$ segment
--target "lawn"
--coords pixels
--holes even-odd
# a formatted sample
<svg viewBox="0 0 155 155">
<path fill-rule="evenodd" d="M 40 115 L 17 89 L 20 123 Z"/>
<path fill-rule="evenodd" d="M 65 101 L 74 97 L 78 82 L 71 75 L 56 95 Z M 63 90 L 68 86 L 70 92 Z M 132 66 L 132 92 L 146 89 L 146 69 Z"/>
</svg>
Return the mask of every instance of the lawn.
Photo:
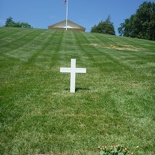
<svg viewBox="0 0 155 155">
<path fill-rule="evenodd" d="M 134 152 L 136 146 L 140 146 L 135 155 L 155 155 L 155 136 L 153 136 L 155 132 L 155 42 L 145 40 L 114 36 L 80 32 L 36 29 L 4 28 L 0 28 L 0 66 L 1 70 L 0 101 L 0 154 L 5 155 L 59 154 L 64 155 L 97 155 L 97 145 L 105 145 L 122 144 Z M 60 73 L 60 67 L 70 67 L 70 62 L 71 58 L 75 58 L 77 62 L 77 67 L 86 68 L 87 74 L 77 74 L 76 81 L 76 93 L 74 94 L 69 92 L 70 75 L 66 74 Z"/>
</svg>

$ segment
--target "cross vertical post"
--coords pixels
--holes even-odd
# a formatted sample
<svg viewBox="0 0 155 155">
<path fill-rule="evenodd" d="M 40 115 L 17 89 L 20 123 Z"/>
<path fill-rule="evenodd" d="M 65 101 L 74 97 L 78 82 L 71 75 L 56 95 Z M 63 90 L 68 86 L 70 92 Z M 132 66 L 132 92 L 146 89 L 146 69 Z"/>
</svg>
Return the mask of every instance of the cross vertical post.
<svg viewBox="0 0 155 155">
<path fill-rule="evenodd" d="M 70 81 L 70 92 L 75 93 L 75 81 L 76 75 L 75 71 L 76 67 L 76 59 L 71 59 L 71 68 Z"/>
</svg>

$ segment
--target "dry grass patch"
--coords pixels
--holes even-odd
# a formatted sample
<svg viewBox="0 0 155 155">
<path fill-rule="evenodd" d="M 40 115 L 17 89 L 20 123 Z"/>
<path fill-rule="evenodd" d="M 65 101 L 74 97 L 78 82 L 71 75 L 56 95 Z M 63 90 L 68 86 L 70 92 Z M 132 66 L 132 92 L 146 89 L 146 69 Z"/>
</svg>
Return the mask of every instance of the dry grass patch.
<svg viewBox="0 0 155 155">
<path fill-rule="evenodd" d="M 91 44 L 81 44 L 84 46 L 90 46 L 97 47 L 101 48 L 99 47 L 103 48 L 112 49 L 124 51 L 138 51 L 145 50 L 143 48 L 139 48 L 131 45 L 114 45 L 110 44 L 112 45 L 108 45 L 93 43 L 89 43 Z"/>
</svg>

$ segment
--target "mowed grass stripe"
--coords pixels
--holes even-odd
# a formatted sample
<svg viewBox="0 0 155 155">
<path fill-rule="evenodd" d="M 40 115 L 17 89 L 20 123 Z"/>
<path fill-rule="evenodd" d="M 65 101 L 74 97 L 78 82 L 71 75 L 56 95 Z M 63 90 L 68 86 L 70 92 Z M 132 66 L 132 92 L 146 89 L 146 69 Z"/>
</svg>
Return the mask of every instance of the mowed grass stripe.
<svg viewBox="0 0 155 155">
<path fill-rule="evenodd" d="M 39 61 L 47 55 L 43 53 L 49 53 L 49 55 L 48 55 L 46 56 L 52 60 L 53 56 L 52 58 L 52 55 L 50 55 L 51 53 L 55 52 L 55 53 L 57 52 L 58 53 L 57 47 L 60 47 L 60 43 L 58 46 L 58 43 L 53 43 L 54 39 L 55 40 L 58 42 L 60 41 L 61 43 L 61 40 L 56 38 L 57 34 L 58 35 L 56 30 L 54 33 L 49 33 L 47 30 L 46 33 L 43 33 L 45 34 L 40 37 L 46 38 L 44 40 L 40 42 L 40 45 L 42 46 L 40 46 L 36 44 L 34 44 L 34 46 L 38 46 L 39 48 L 36 49 L 36 50 L 28 61 L 27 63 L 29 64 L 29 63 L 31 64 L 32 62 L 32 64 L 39 60 Z M 55 60 L 54 58 L 53 60 Z M 33 42 L 32 43 L 33 45 Z"/>
<path fill-rule="evenodd" d="M 115 79 L 115 83 L 111 83 L 111 86 L 109 85 L 111 89 L 107 90 L 110 92 L 106 92 L 109 94 L 102 94 L 103 96 L 104 109 L 106 107 L 105 105 L 106 101 L 105 99 L 107 99 L 107 101 L 111 101 L 110 102 L 110 103 L 108 102 L 107 107 L 107 109 L 105 110 L 109 111 L 109 107 L 114 113 L 117 113 L 117 116 L 116 114 L 114 121 L 115 119 L 119 119 L 123 120 L 124 115 L 125 114 L 126 116 L 127 112 L 126 114 L 127 111 L 125 109 L 125 113 L 123 114 L 122 108 L 120 108 L 123 104 L 123 108 L 128 110 L 131 108 L 135 109 L 137 106 L 133 104 L 128 103 L 129 96 L 124 93 L 122 93 L 126 89 L 128 88 L 126 87 L 122 90 L 121 90 L 117 88 L 118 86 L 116 88 L 116 85 L 121 83 L 122 85 L 122 83 L 123 82 L 119 81 L 119 79 L 120 78 L 120 80 L 122 80 L 122 76 L 121 79 L 120 77 L 118 78 L 118 75 L 117 77 L 117 81 L 115 77 L 112 77 Z M 120 95 L 122 98 L 121 94 L 118 93 L 120 92 L 125 95 L 127 98 L 127 100 L 125 102 L 127 102 L 124 106 L 124 102 L 123 102 L 119 103 L 117 101 L 118 96 Z M 132 117 L 129 116 L 132 114 L 128 114 L 130 115 L 126 117 L 129 119 L 129 122 L 127 122 L 129 125 L 130 120 L 131 122 Z M 142 104 L 141 110 L 144 109 L 145 109 Z M 131 133 L 133 133 L 136 131 L 132 130 Z M 129 109 L 130 104 L 132 106 Z M 125 78 L 128 76 L 127 74 Z M 94 72 L 93 75 L 95 75 Z M 130 73 L 129 76 L 131 76 Z M 140 111 L 140 110 L 141 109 L 137 110 Z M 121 116 L 119 115 L 120 113 L 121 115 Z M 131 124 L 130 124 L 131 126 L 133 125 Z M 108 84 L 107 82 L 106 85 Z M 97 51 L 96 49 L 95 51 Z M 133 74 L 132 72 L 131 74 Z M 98 80 L 97 78 L 96 80 Z M 104 89 L 106 89 L 105 87 Z M 102 91 L 101 89 L 100 91 Z M 120 102 L 120 100 L 118 101 Z M 90 36 L 89 37 L 90 39 Z M 125 84 L 125 81 L 124 82 Z M 131 84 L 132 86 L 132 83 Z M 116 89 L 113 89 L 114 88 Z"/>
<path fill-rule="evenodd" d="M 127 71 L 129 70 L 130 72 L 130 68 L 127 66 L 123 64 L 112 56 L 110 53 L 109 53 L 105 51 L 109 49 L 105 49 L 99 46 L 104 46 L 104 40 L 100 41 L 102 40 L 98 39 L 92 35 L 89 35 L 89 37 L 83 36 L 84 39 L 85 37 L 85 51 L 90 54 L 91 52 L 92 57 L 96 57 L 99 59 L 96 61 L 92 61 L 96 63 L 95 64 L 99 66 L 103 69 L 104 66 L 107 71 L 108 71 L 108 68 L 110 72 L 110 68 L 110 67 L 114 67 L 112 68 L 111 69 L 114 71 L 118 70 L 123 71 Z M 99 58 L 98 55 L 101 55 Z M 115 64 L 116 65 L 111 65 L 111 64 Z M 98 44 L 95 43 L 98 42 Z M 93 43 L 92 41 L 93 39 Z M 93 48 L 93 52 L 92 50 Z"/>
<path fill-rule="evenodd" d="M 55 31 L 41 30 L 33 29 L 37 32 L 31 36 L 34 39 L 25 46 L 20 47 L 23 52 L 24 60 L 21 54 L 13 52 L 20 59 L 12 59 L 13 55 L 1 55 L 2 72 L 1 89 L 1 128 L 1 154 L 97 154 L 96 146 L 99 145 L 121 143 L 133 150 L 137 145 L 141 145 L 137 154 L 154 154 L 153 137 L 155 125 L 154 120 L 155 116 L 154 113 L 155 107 L 153 103 L 155 99 L 154 74 L 149 74 L 149 77 L 145 75 L 146 70 L 144 66 L 140 74 L 134 70 L 125 70 L 124 66 L 121 67 L 122 64 L 133 69 L 134 65 L 131 67 L 127 60 L 133 57 L 134 52 L 129 50 L 121 50 L 115 49 L 110 45 L 117 46 L 121 43 L 125 45 L 128 40 L 132 42 L 131 38 L 123 40 L 121 37 L 85 33 L 69 31 Z M 70 58 L 76 58 L 78 67 L 87 67 L 87 74 L 77 74 L 77 91 L 74 95 L 69 93 L 69 74 L 63 74 L 59 72 L 60 67 L 70 67 Z M 152 46 L 152 42 L 142 40 L 149 49 L 145 48 L 146 53 L 143 51 L 146 56 L 146 63 L 150 63 L 154 64 L 155 62 L 147 57 L 147 53 L 153 55 Z M 134 62 L 143 58 L 135 57 Z M 21 42 L 28 43 L 22 38 Z M 5 53 L 4 48 L 0 50 Z M 25 33 L 22 29 L 18 29 L 22 32 Z M 142 42 L 136 39 L 133 41 Z M 14 46 L 19 50 L 18 45 Z M 27 48 L 30 44 L 32 48 Z M 122 54 L 124 58 L 119 57 Z M 18 34 L 14 39 L 18 38 Z M 153 72 L 150 66 L 150 71 Z"/>
<path fill-rule="evenodd" d="M 132 42 L 132 44 L 129 43 L 127 39 L 125 39 L 121 42 L 124 44 L 119 43 L 121 39 L 120 37 L 119 39 L 116 37 L 112 37 L 112 40 L 117 40 L 112 42 L 114 43 L 112 44 L 110 44 L 104 45 L 105 39 L 104 41 L 104 37 L 100 37 L 100 35 L 97 35 L 97 38 L 95 42 L 99 42 L 98 43 L 96 46 L 102 51 L 108 55 L 106 56 L 110 55 L 114 61 L 119 62 L 122 67 L 124 66 L 126 71 L 129 69 L 129 72 L 131 69 L 131 72 L 135 71 L 135 73 L 142 73 L 141 69 L 148 66 L 148 65 L 153 67 L 154 66 L 155 52 L 154 50 L 148 53 L 149 52 L 144 52 L 148 49 L 146 47 L 144 48 L 145 45 L 143 40 L 137 40 L 142 44 L 137 45 L 137 43 Z M 150 72 L 149 70 L 145 70 L 145 71 Z M 149 64 L 147 64 L 147 63 L 149 59 Z M 151 44 L 153 43 L 151 42 L 150 42 Z M 122 69 L 121 66 L 120 69 Z M 124 61 L 122 60 L 125 59 Z M 107 48 L 108 46 L 108 50 Z M 126 51 L 127 49 L 127 53 Z M 147 53 L 147 55 L 145 54 Z"/>
<path fill-rule="evenodd" d="M 27 56 L 28 60 L 25 64 L 25 62 L 20 63 L 15 61 L 11 66 L 8 66 L 8 69 L 13 68 L 13 70 L 7 70 L 7 78 L 4 79 L 4 83 L 5 83 L 9 80 L 12 81 L 11 79 L 16 79 L 16 81 L 14 81 L 16 84 L 15 86 L 15 84 L 7 83 L 8 88 L 9 87 L 12 86 L 13 90 L 17 90 L 12 92 L 13 94 L 17 92 L 18 93 L 20 93 L 20 88 L 22 88 L 22 86 L 27 85 L 32 84 L 30 83 L 35 82 L 36 84 L 37 80 L 36 78 L 38 75 L 42 75 L 41 72 L 42 71 L 44 74 L 44 68 L 46 68 L 44 65 L 44 63 L 40 63 L 43 64 L 38 66 L 34 65 L 36 64 L 35 58 L 36 60 L 38 55 L 40 55 L 40 57 L 48 45 L 52 40 L 53 36 L 57 36 L 52 32 L 49 36 L 50 37 L 49 39 L 47 34 L 45 31 L 46 38 L 47 38 L 48 42 L 46 41 L 42 42 L 41 46 L 40 44 L 39 44 L 36 51 L 30 50 L 28 55 L 32 55 L 31 56 L 29 59 Z M 52 62 L 53 63 L 55 59 L 51 60 L 53 58 L 49 56 L 49 57 L 51 61 L 48 61 L 49 64 Z M 36 45 L 38 44 L 34 45 L 33 44 L 35 41 L 37 43 L 35 38 L 34 42 L 32 41 L 32 46 L 38 46 Z M 5 77 L 6 68 L 5 70 L 2 70 L 2 71 Z M 39 72 L 39 67 L 43 68 L 43 70 L 41 70 Z M 8 89 L 5 84 L 6 90 L 8 90 Z M 54 52 L 56 53 L 57 52 L 58 54 L 58 51 Z M 50 67 L 48 64 L 49 67 L 47 67 L 51 69 Z M 28 77 L 31 75 L 31 78 Z M 18 83 L 20 84 L 18 86 L 17 82 Z M 41 34 L 42 36 L 43 38 L 43 34 Z M 58 46 L 59 46 L 58 42 L 57 45 Z M 52 74 L 52 70 L 51 70 L 51 74 Z M 39 79 L 43 80 L 42 78 Z M 24 94 L 23 98 L 25 96 Z M 26 51 L 21 51 L 24 52 Z M 46 71 L 45 73 L 47 74 Z M 29 90 L 28 92 L 30 93 Z M 3 92 L 5 92 L 4 90 Z M 9 60 L 8 61 L 9 63 Z M 27 96 L 27 93 L 26 94 Z M 10 95 L 11 97 L 11 94 Z"/>
<path fill-rule="evenodd" d="M 125 87 L 121 92 L 121 94 L 124 94 L 124 97 L 128 100 L 122 101 L 118 100 L 119 93 L 116 93 L 117 95 L 112 94 L 113 101 L 117 102 L 115 104 L 117 106 L 111 105 L 110 108 L 111 106 L 115 107 L 119 107 L 123 105 L 123 108 L 125 108 L 125 106 L 128 107 L 131 105 L 133 107 L 129 107 L 134 109 L 132 110 L 137 112 L 138 114 L 138 111 L 145 111 L 145 109 L 150 109 L 151 107 L 151 105 L 154 101 L 155 98 L 154 97 L 150 99 L 149 98 L 148 99 L 150 91 L 148 94 L 147 92 L 149 87 L 151 87 L 153 88 L 154 86 L 153 81 L 147 81 L 146 82 L 147 77 L 143 78 L 145 81 L 144 86 L 143 84 L 137 85 L 134 86 L 134 83 L 140 83 L 143 81 L 135 81 L 136 78 L 140 79 L 139 78 L 139 76 L 136 70 L 135 72 L 134 69 L 130 69 L 130 74 L 128 73 L 130 76 L 131 77 L 125 77 L 125 78 L 127 81 L 126 82 L 123 80 L 123 83 L 119 80 L 118 76 L 117 75 L 118 80 L 114 82 L 118 83 L 118 82 L 122 85 L 124 83 L 126 83 L 126 86 L 129 86 L 127 87 Z M 144 104 L 141 104 L 141 109 L 138 105 L 137 107 L 137 101 L 135 104 L 131 103 L 128 102 L 129 96 L 128 94 L 133 94 L 133 89 L 137 89 L 138 91 L 142 90 L 142 94 L 139 96 L 145 96 L 146 99 L 147 97 L 147 102 L 149 99 L 150 103 L 150 104 L 145 104 L 145 107 Z M 115 54 L 118 58 L 120 54 L 119 50 L 108 50 L 107 51 L 108 55 Z M 101 42 L 99 38 L 97 41 L 96 41 L 89 36 L 88 38 L 93 41 L 98 43 L 103 43 L 104 45 L 104 40 L 102 36 L 102 42 Z M 126 67 L 124 71 L 121 66 L 122 66 L 122 63 L 119 67 L 121 68 L 121 73 L 118 74 L 123 75 L 126 73 Z M 131 51 L 127 52 L 124 52 L 131 56 L 133 52 L 129 52 Z M 113 89 L 113 92 L 121 91 L 118 88 L 116 88 L 115 91 Z M 139 98 L 140 103 L 141 103 L 143 99 Z M 119 112 L 122 108 L 118 108 L 118 110 Z M 135 60 L 139 59 L 142 59 L 142 57 L 138 58 Z M 133 83 L 131 83 L 131 79 L 133 79 Z M 128 64 L 124 65 L 127 66 L 131 66 Z M 130 80 L 130 82 L 126 79 L 129 78 Z M 115 87 L 115 85 L 113 82 L 113 87 Z M 103 52 L 105 52 L 103 48 L 102 51 Z M 121 62 L 120 58 L 119 61 L 117 62 Z M 120 79 L 121 81 L 122 80 L 122 76 Z M 117 61 L 114 62 L 116 62 L 115 64 L 116 66 Z M 152 116 L 153 112 L 152 114 L 149 116 Z M 91 45 L 90 41 L 89 44 Z M 99 48 L 98 48 L 99 50 L 101 49 Z M 138 75 L 137 76 L 137 77 L 134 76 Z M 151 82 L 151 84 L 150 86 L 150 82 Z M 139 87 L 140 85 L 142 86 L 140 87 Z M 136 87 L 138 86 L 138 89 Z M 127 88 L 130 87 L 130 89 Z M 149 119 L 148 122 L 150 122 Z M 113 60 L 113 55 L 112 58 Z M 152 85 L 153 83 L 153 86 L 151 86 Z M 153 93 L 152 95 L 154 96 Z M 116 42 L 115 44 L 117 44 Z M 124 51 L 120 51 L 122 52 Z M 116 76 L 115 74 L 114 76 Z M 127 93 L 126 91 L 127 89 Z M 137 97 L 136 95 L 135 97 Z M 127 42 L 126 43 L 127 45 Z M 109 54 L 108 52 L 109 51 Z M 122 96 L 121 97 L 122 99 Z M 124 103 L 126 104 L 123 104 Z M 129 115 L 130 117 L 130 114 Z"/>
<path fill-rule="evenodd" d="M 125 82 L 124 80 L 126 80 L 126 86 L 128 86 L 127 85 L 131 87 L 136 87 L 134 86 L 135 84 L 133 83 L 141 83 L 145 81 L 144 85 L 139 84 L 142 86 L 140 87 L 141 89 L 143 86 L 146 87 L 146 91 L 148 87 L 151 87 L 153 81 L 151 81 L 148 79 L 146 82 L 147 77 L 144 78 L 144 75 L 139 74 L 139 72 L 137 73 L 138 72 L 133 69 L 129 72 L 131 73 L 129 74 L 130 73 L 126 74 L 126 70 L 122 70 L 122 68 L 119 73 L 121 76 L 124 75 L 123 77 L 119 77 L 120 79 L 120 85 L 122 85 L 122 79 L 123 81 L 124 82 Z M 117 57 L 119 57 L 120 53 L 119 50 L 115 50 L 114 52 L 113 50 L 113 53 L 117 53 Z M 130 51 L 128 52 L 124 52 L 124 53 L 128 53 L 127 55 L 131 54 L 130 55 L 134 52 L 130 52 Z M 135 81 L 136 78 L 140 79 L 138 80 L 140 81 Z M 91 38 L 91 37 L 90 36 L 88 37 L 90 40 L 94 40 L 89 38 Z M 115 76 L 114 74 L 113 78 L 115 79 L 116 74 Z M 130 85 L 129 81 L 131 82 L 132 79 L 132 83 Z M 82 42 L 83 43 L 84 43 L 83 39 Z M 98 42 L 99 43 L 100 43 L 99 39 Z M 123 53 L 123 52 L 122 50 L 121 53 Z M 98 79 L 95 80 L 98 81 Z M 117 82 L 119 80 L 118 78 Z M 151 86 L 150 83 L 150 81 L 151 82 Z M 127 88 L 127 87 L 124 88 L 128 89 Z M 98 50 L 93 50 L 96 51 Z M 127 66 L 129 65 L 128 63 Z M 123 80 L 124 77 L 125 79 Z M 90 42 L 89 44 L 91 44 Z M 81 50 L 83 50 L 82 48 Z M 88 51 L 90 51 L 89 49 Z M 121 61 L 120 59 L 119 61 Z M 80 43 L 79 44 L 80 46 Z M 110 50 L 109 51 L 110 53 Z M 109 73 L 110 75 L 110 72 Z M 94 76 L 94 73 L 93 74 Z M 154 88 L 154 85 L 153 86 Z M 145 88 L 144 89 L 145 91 Z M 152 103 L 152 100 L 151 101 Z"/>
<path fill-rule="evenodd" d="M 2 118 L 1 122 L 4 122 L 3 125 L 1 138 L 3 138 L 3 143 L 4 143 L 8 146 L 7 148 L 9 149 L 5 149 L 5 147 L 1 147 L 3 148 L 2 152 L 4 151 L 9 152 L 6 150 L 10 150 L 16 154 L 17 150 L 14 150 L 11 145 L 16 142 L 16 138 L 11 137 L 15 134 L 12 133 L 14 132 L 19 134 L 18 139 L 22 136 L 23 133 L 20 133 L 20 129 L 22 129 L 22 125 L 19 126 L 20 122 L 23 122 L 27 123 L 26 119 L 24 122 L 25 116 L 27 119 L 27 114 L 31 113 L 31 108 L 33 112 L 34 111 L 40 107 L 42 100 L 38 99 L 39 100 L 33 100 L 33 98 L 39 98 L 37 97 L 41 96 L 44 98 L 42 95 L 44 92 L 44 84 L 49 82 L 47 80 L 45 77 L 43 72 L 43 74 L 42 75 L 43 70 L 40 70 L 33 65 L 33 67 L 31 63 L 29 66 L 25 63 L 20 66 L 20 70 L 16 71 L 16 75 L 12 86 L 10 84 L 6 78 L 5 81 L 9 84 L 9 88 L 6 87 L 7 91 L 6 93 L 3 88 L 3 93 L 9 96 L 8 97 L 7 99 L 2 98 L 7 102 L 3 102 L 3 105 L 1 105 L 1 109 L 3 112 Z M 9 124 L 10 124 L 11 128 L 7 128 L 5 125 L 5 123 Z M 21 147 L 25 146 L 22 142 L 22 138 L 20 141 Z M 6 106 L 11 109 L 8 111 L 6 111 Z M 34 135 L 32 136 L 31 134 L 31 139 L 32 137 L 34 141 L 35 140 Z M 39 74 L 40 78 L 38 80 L 37 77 Z M 11 136 L 5 137 L 6 134 Z M 33 130 L 34 128 L 34 123 L 32 126 Z M 42 82 L 44 81 L 45 82 L 43 85 Z M 25 132 L 23 136 L 26 135 Z M 32 104 L 32 103 L 36 103 L 37 104 Z M 39 138 L 39 135 L 36 136 Z M 31 151 L 30 149 L 29 154 Z M 10 80 L 9 81 L 12 83 Z M 48 88 L 47 86 L 46 89 Z"/>
<path fill-rule="evenodd" d="M 21 32 L 22 31 L 14 31 L 17 32 L 12 34 L 12 30 L 11 33 L 9 30 L 9 37 L 6 38 L 4 37 L 1 38 L 1 47 L 7 47 L 7 49 L 5 49 L 5 52 L 10 51 L 10 49 L 12 50 L 18 48 L 22 46 L 26 43 L 27 45 L 27 43 L 32 41 L 34 38 L 32 37 L 36 37 L 39 33 L 37 32 L 40 32 L 32 29 L 28 31 L 29 30 L 25 29 Z M 16 38 L 16 40 L 13 39 Z"/>
<path fill-rule="evenodd" d="M 78 66 L 83 62 L 81 61 L 85 61 L 84 60 L 80 58 L 84 56 L 80 54 L 84 53 L 81 51 L 80 50 L 79 45 L 75 37 L 75 33 L 78 33 L 73 31 L 68 31 L 64 33 L 63 41 L 62 43 L 63 47 L 61 48 L 60 57 L 61 60 L 60 65 L 64 65 L 67 64 L 65 65 L 70 66 L 70 62 L 71 58 L 73 58 L 77 59 L 77 66 Z"/>
<path fill-rule="evenodd" d="M 141 95 L 143 94 L 140 95 L 144 96 L 142 95 L 147 96 L 146 93 L 147 95 L 148 88 L 154 87 L 153 80 L 154 82 L 153 78 L 150 82 L 150 78 L 147 77 L 145 73 L 148 70 L 145 70 L 145 72 L 141 70 L 140 71 L 136 70 L 134 69 L 136 68 L 133 68 L 130 72 L 130 73 L 127 74 L 128 76 L 129 77 L 125 76 L 127 71 L 123 70 L 118 73 L 122 76 L 123 75 L 124 77 L 124 80 L 121 78 L 123 77 L 120 78 L 121 81 L 117 80 L 121 85 L 126 83 L 130 89 L 129 90 L 130 90 L 133 86 L 133 89 L 137 89 L 135 88 L 138 87 L 138 91 L 140 91 L 140 89 L 144 90 L 143 93 L 145 94 Z M 121 63 L 121 62 L 123 60 L 119 59 L 120 54 L 119 50 L 114 50 L 116 51 L 111 50 L 107 50 L 107 53 L 111 55 Z M 134 55 L 135 52 L 131 51 L 133 52 L 127 51 L 129 52 L 124 51 L 124 52 L 126 55 L 130 54 L 130 56 Z M 142 57 L 138 56 L 133 59 L 133 61 L 139 60 L 138 59 L 142 61 Z M 145 57 L 147 61 L 149 60 L 150 63 L 150 59 L 148 59 L 146 58 L 148 57 L 145 52 Z M 152 99 L 150 99 L 150 104 L 154 102 L 154 97 L 152 101 Z M 130 63 L 126 63 L 127 66 L 130 66 Z M 124 88 L 127 90 L 129 89 L 126 87 Z M 140 83 L 137 85 L 136 87 L 136 83 Z M 151 108 L 149 104 L 148 106 Z M 137 65 L 133 66 L 135 67 Z M 138 81 L 136 80 L 137 78 L 138 80 Z M 121 80 L 122 81 L 123 80 L 122 84 Z M 114 36 L 113 39 L 115 38 Z M 137 51 L 140 52 L 142 51 Z M 152 53 L 154 52 L 153 50 Z M 151 76 L 154 74 L 150 75 Z M 125 80 L 124 82 L 125 79 L 126 81 L 125 83 Z M 149 97 L 149 92 L 148 95 Z M 142 106 L 144 109 L 143 105 Z M 131 64 L 133 64 L 132 62 Z M 152 85 L 153 83 L 153 87 Z M 124 89 L 123 91 L 125 91 Z M 98 41 L 99 43 L 99 40 Z M 117 45 L 117 42 L 116 43 Z M 143 48 L 143 45 L 142 46 Z M 126 57 L 127 59 L 127 56 Z M 153 60 L 153 57 L 152 58 Z"/>
<path fill-rule="evenodd" d="M 16 42 L 16 44 L 13 44 L 13 45 L 15 49 L 14 51 L 13 49 L 8 53 L 7 54 L 7 55 L 18 58 L 22 61 L 28 61 L 29 58 L 33 55 L 35 54 L 33 53 L 37 53 L 40 48 L 42 48 L 42 45 L 47 41 L 48 37 L 48 36 L 50 37 L 46 32 L 47 31 L 42 32 L 36 31 L 36 33 L 29 35 L 27 36 L 29 37 L 23 37 L 23 40 L 21 37 L 20 41 Z M 46 36 L 45 39 L 42 40 L 41 38 L 43 37 L 43 39 L 45 35 Z M 27 39 L 31 40 L 27 42 Z"/>
</svg>

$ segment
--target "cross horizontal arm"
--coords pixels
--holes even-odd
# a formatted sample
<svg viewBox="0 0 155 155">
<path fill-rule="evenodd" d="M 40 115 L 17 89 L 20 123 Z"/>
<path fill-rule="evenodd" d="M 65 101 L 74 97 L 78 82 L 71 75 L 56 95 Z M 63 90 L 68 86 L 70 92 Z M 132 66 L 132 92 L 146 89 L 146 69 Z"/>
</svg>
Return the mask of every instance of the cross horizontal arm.
<svg viewBox="0 0 155 155">
<path fill-rule="evenodd" d="M 60 68 L 60 72 L 69 73 L 71 72 L 71 68 Z"/>
<path fill-rule="evenodd" d="M 78 73 L 86 73 L 86 68 L 76 68 L 75 72 Z"/>
</svg>

